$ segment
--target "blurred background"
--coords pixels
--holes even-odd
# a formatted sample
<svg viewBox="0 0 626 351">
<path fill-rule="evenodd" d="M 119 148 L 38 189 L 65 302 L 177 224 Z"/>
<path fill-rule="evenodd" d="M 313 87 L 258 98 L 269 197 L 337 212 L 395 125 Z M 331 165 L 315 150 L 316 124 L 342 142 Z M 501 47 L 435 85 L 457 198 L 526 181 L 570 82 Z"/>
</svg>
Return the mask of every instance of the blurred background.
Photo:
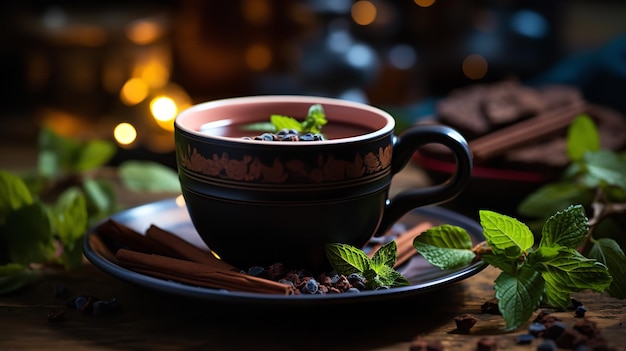
<svg viewBox="0 0 626 351">
<path fill-rule="evenodd" d="M 31 162 L 39 129 L 45 125 L 68 137 L 113 139 L 120 148 L 112 164 L 128 159 L 151 159 L 173 167 L 173 120 L 178 111 L 198 102 L 227 97 L 262 94 L 306 94 L 337 97 L 369 103 L 394 113 L 402 127 L 432 112 L 432 102 L 459 87 L 513 78 L 530 82 L 566 82 L 580 86 L 588 99 L 624 111 L 626 87 L 626 3 L 622 0 L 472 0 L 243 0 L 221 1 L 178 0 L 140 1 L 30 1 L 4 0 L 0 5 L 0 69 L 2 89 L 0 111 L 0 142 L 4 160 Z"/>
</svg>

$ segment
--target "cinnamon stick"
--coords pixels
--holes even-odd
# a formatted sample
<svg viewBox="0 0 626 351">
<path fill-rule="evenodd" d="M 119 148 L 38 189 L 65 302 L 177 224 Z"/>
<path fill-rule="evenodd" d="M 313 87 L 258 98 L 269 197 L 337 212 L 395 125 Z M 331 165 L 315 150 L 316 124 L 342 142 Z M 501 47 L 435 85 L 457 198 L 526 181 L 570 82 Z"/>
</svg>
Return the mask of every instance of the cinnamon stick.
<svg viewBox="0 0 626 351">
<path fill-rule="evenodd" d="M 123 267 L 158 278 L 172 280 L 198 286 L 235 291 L 241 291 L 259 293 L 280 294 L 287 295 L 292 293 L 290 285 L 281 283 L 266 279 L 260 278 L 243 273 L 236 272 L 200 263 L 153 254 L 148 254 L 121 248 L 116 254 L 119 264 Z"/>
<path fill-rule="evenodd" d="M 564 106 L 543 112 L 536 116 L 485 135 L 469 142 L 469 146 L 475 160 L 481 161 L 498 156 L 511 149 L 517 147 L 546 138 L 567 127 L 574 119 L 578 115 L 585 112 L 586 108 L 586 102 L 582 100 Z"/>
<path fill-rule="evenodd" d="M 152 240 L 155 244 L 160 246 L 165 250 L 173 252 L 173 255 L 167 255 L 176 258 L 185 259 L 193 262 L 205 264 L 215 267 L 220 267 L 228 271 L 237 271 L 237 268 L 216 257 L 212 252 L 208 252 L 199 248 L 176 235 L 155 225 L 151 225 L 146 232 L 146 237 Z"/>
<path fill-rule="evenodd" d="M 155 253 L 162 254 L 167 256 L 176 254 L 172 250 L 160 245 L 150 238 L 110 218 L 95 228 L 95 232 L 103 238 L 109 238 L 122 245 L 133 249 L 136 251 L 147 253 Z"/>
<path fill-rule="evenodd" d="M 396 240 L 397 250 L 397 258 L 393 268 L 397 268 L 405 263 L 418 252 L 413 246 L 413 240 L 423 232 L 434 226 L 429 222 L 422 222 L 397 235 L 393 240 Z M 368 255 L 371 259 L 375 253 L 383 244 L 378 244 L 372 248 Z M 388 235 L 393 235 L 390 231 Z"/>
</svg>

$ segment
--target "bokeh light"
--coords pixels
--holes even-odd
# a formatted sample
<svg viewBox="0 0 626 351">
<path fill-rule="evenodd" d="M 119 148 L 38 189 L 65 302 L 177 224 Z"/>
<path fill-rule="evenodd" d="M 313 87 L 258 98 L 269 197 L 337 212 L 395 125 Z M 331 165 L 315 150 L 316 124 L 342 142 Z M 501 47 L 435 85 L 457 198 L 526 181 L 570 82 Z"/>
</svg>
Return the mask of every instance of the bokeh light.
<svg viewBox="0 0 626 351">
<path fill-rule="evenodd" d="M 246 66 L 255 71 L 262 71 L 268 68 L 272 61 L 272 54 L 270 50 L 267 45 L 261 44 L 253 44 L 246 50 L 245 54 L 245 58 Z"/>
<path fill-rule="evenodd" d="M 124 84 L 120 92 L 120 98 L 123 103 L 129 106 L 132 106 L 137 104 L 144 100 L 149 94 L 149 88 L 145 81 L 139 78 L 131 78 Z"/>
<path fill-rule="evenodd" d="M 174 130 L 173 124 L 175 119 L 178 112 L 178 108 L 176 104 L 172 98 L 165 96 L 158 96 L 151 100 L 150 105 L 150 110 L 154 118 L 157 122 L 163 129 L 170 130 Z"/>
<path fill-rule="evenodd" d="M 465 58 L 462 64 L 462 69 L 465 76 L 473 80 L 477 80 L 483 78 L 486 74 L 488 70 L 488 65 L 487 61 L 483 56 L 476 54 L 471 54 Z"/>
<path fill-rule="evenodd" d="M 155 41 L 163 35 L 164 28 L 154 21 L 144 19 L 135 21 L 126 26 L 126 34 L 130 41 L 136 44 L 140 45 L 144 45 L 149 44 Z"/>
<path fill-rule="evenodd" d="M 435 2 L 435 0 L 414 0 L 414 3 L 421 7 L 428 7 L 432 6 Z"/>
<path fill-rule="evenodd" d="M 373 23 L 376 18 L 377 12 L 376 6 L 372 2 L 365 0 L 361 0 L 354 3 L 351 9 L 351 14 L 354 21 L 356 23 L 364 26 Z"/>
<path fill-rule="evenodd" d="M 114 129 L 113 133 L 115 141 L 121 145 L 130 145 L 136 140 L 137 136 L 137 132 L 134 126 L 127 122 L 123 122 L 118 124 Z"/>
</svg>

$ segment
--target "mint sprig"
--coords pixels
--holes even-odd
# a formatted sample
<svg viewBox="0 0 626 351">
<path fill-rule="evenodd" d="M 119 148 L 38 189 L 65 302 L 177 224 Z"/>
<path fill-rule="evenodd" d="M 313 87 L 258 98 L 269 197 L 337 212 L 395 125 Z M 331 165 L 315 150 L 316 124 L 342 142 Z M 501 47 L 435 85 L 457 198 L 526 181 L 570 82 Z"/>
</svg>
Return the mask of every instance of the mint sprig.
<svg viewBox="0 0 626 351">
<path fill-rule="evenodd" d="M 300 133 L 308 133 L 308 132 L 316 134 L 321 133 L 322 128 L 327 122 L 324 110 L 321 104 L 314 104 L 309 107 L 306 118 L 301 122 L 294 117 L 277 114 L 270 115 L 270 121 L 273 126 L 274 131 L 278 131 L 282 129 L 292 129 L 297 131 Z"/>
<path fill-rule="evenodd" d="M 487 244 L 471 248 L 465 243 L 463 248 L 440 239 L 450 235 L 449 225 L 438 226 L 430 229 L 414 239 L 414 246 L 422 256 L 432 264 L 442 269 L 450 269 L 458 267 L 457 257 L 471 257 L 475 255 L 502 271 L 494 283 L 498 305 L 508 329 L 512 330 L 517 328 L 528 320 L 534 311 L 543 303 L 556 308 L 565 309 L 570 300 L 570 293 L 587 289 L 599 292 L 607 289 L 613 280 L 606 266 L 597 260 L 586 258 L 576 250 L 576 246 L 585 239 L 587 232 L 587 219 L 581 205 L 574 205 L 551 216 L 543 228 L 542 240 L 536 246 L 533 234 L 527 225 L 514 218 L 488 210 L 479 211 L 480 221 Z M 461 227 L 454 231 L 454 242 L 471 242 L 469 234 Z M 465 256 L 458 253 L 462 250 L 466 251 Z"/>
<path fill-rule="evenodd" d="M 326 244 L 326 254 L 331 265 L 338 274 L 349 275 L 355 273 L 362 275 L 366 281 L 366 288 L 373 290 L 382 287 L 387 287 L 389 288 L 410 285 L 409 281 L 397 271 L 392 268 L 397 258 L 397 247 L 396 242 L 392 240 L 379 248 L 370 259 L 362 250 L 346 244 L 338 243 Z"/>
<path fill-rule="evenodd" d="M 107 164 L 117 150 L 111 141 L 97 139 L 84 141 L 62 136 L 47 128 L 40 130 L 38 162 L 34 174 L 17 174 L 7 171 L 0 170 L 0 294 L 11 292 L 30 284 L 40 276 L 41 268 L 52 266 L 71 269 L 83 264 L 82 241 L 89 226 L 119 210 L 114 186 L 109 180 L 96 178 L 97 170 Z M 175 171 L 154 163 L 125 161 L 118 168 L 121 180 L 130 190 L 145 191 L 157 190 L 164 191 L 178 191 L 179 187 Z"/>
<path fill-rule="evenodd" d="M 626 233 L 616 218 L 626 212 L 626 153 L 602 149 L 599 133 L 591 116 L 584 114 L 577 117 L 568 128 L 567 139 L 567 152 L 570 163 L 564 172 L 560 180 L 543 186 L 527 196 L 518 206 L 518 214 L 533 219 L 536 224 L 545 221 L 547 215 L 565 207 L 569 204 L 581 204 L 590 214 L 588 234 L 577 246 L 577 250 L 586 257 L 595 259 L 607 266 L 614 279 L 607 292 L 613 296 L 622 299 L 626 298 L 626 270 L 624 266 L 626 258 L 618 242 L 622 242 Z M 534 228 L 535 233 L 540 228 Z"/>
</svg>

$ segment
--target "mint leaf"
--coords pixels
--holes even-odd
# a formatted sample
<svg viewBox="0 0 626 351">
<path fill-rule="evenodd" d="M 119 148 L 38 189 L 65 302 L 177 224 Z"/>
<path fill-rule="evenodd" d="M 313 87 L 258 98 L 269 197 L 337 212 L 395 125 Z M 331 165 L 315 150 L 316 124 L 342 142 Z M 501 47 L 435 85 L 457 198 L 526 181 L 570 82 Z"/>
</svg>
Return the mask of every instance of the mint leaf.
<svg viewBox="0 0 626 351">
<path fill-rule="evenodd" d="M 322 126 L 328 123 L 327 122 L 324 110 L 321 104 L 315 104 L 310 106 L 306 119 L 302 123 L 302 128 L 304 132 L 321 133 Z"/>
<path fill-rule="evenodd" d="M 84 179 L 83 186 L 84 196 L 85 196 L 90 223 L 97 221 L 106 216 L 117 211 L 118 210 L 117 197 L 116 191 L 113 184 L 105 179 L 89 179 Z"/>
<path fill-rule="evenodd" d="M 515 275 L 517 271 L 518 267 L 517 260 L 513 260 L 504 256 L 491 254 L 483 255 L 480 257 L 483 261 L 511 275 Z"/>
<path fill-rule="evenodd" d="M 545 185 L 539 188 L 522 200 L 518 206 L 517 210 L 519 214 L 526 217 L 541 218 L 546 218 L 549 214 L 553 214 L 558 211 L 571 205 L 580 203 L 587 204 L 592 201 L 593 195 L 585 185 L 572 182 L 553 182 Z"/>
<path fill-rule="evenodd" d="M 5 171 L 0 171 L 0 225 L 4 223 L 8 214 L 12 211 L 26 205 L 29 205 L 33 203 L 33 198 L 27 186 L 22 179 L 17 176 Z"/>
<path fill-rule="evenodd" d="M 589 230 L 588 220 L 586 216 L 584 207 L 581 205 L 573 205 L 563 210 L 558 212 L 550 217 L 546 222 L 543 227 L 541 240 L 539 244 L 540 247 L 551 246 L 563 246 L 575 249 L 583 242 Z"/>
<path fill-rule="evenodd" d="M 479 211 L 480 223 L 484 230 L 483 233 L 494 254 L 499 255 L 503 255 L 509 258 L 518 258 L 527 250 L 532 247 L 534 240 L 534 236 L 528 227 L 524 224 L 515 219 L 508 216 L 491 211 L 485 210 Z"/>
<path fill-rule="evenodd" d="M 372 265 L 376 271 L 380 267 L 393 267 L 397 259 L 397 245 L 395 241 L 391 240 L 390 242 L 386 243 L 379 248 L 374 254 L 371 260 Z"/>
<path fill-rule="evenodd" d="M 318 104 L 310 105 L 306 118 L 301 122 L 294 118 L 293 117 L 276 114 L 270 115 L 270 121 L 276 131 L 283 129 L 292 129 L 297 131 L 300 133 L 309 133 L 320 134 L 322 128 L 327 122 L 322 105 Z"/>
<path fill-rule="evenodd" d="M 529 250 L 526 261 L 530 266 L 534 265 L 544 263 L 554 259 L 559 255 L 560 251 L 560 247 L 548 246 L 541 246 L 534 250 Z"/>
<path fill-rule="evenodd" d="M 69 269 L 79 266 L 82 262 L 82 238 L 87 230 L 89 220 L 87 210 L 86 201 L 82 192 L 77 188 L 69 188 L 62 193 L 53 209 L 56 227 L 55 231 L 58 238 L 62 245 L 62 251 L 59 258 L 60 263 Z"/>
<path fill-rule="evenodd" d="M 326 254 L 332 266 L 338 274 L 349 275 L 355 273 L 361 274 L 366 280 L 366 287 L 370 289 L 375 289 L 379 287 L 392 287 L 410 285 L 409 281 L 396 271 L 392 267 L 396 260 L 397 252 L 397 246 L 396 242 L 392 240 L 381 247 L 374 255 L 371 259 L 361 250 L 352 246 L 345 244 L 330 244 L 326 245 Z"/>
<path fill-rule="evenodd" d="M 40 132 L 38 138 L 39 147 L 38 164 L 38 168 L 39 174 L 47 178 L 58 178 L 65 172 L 72 170 L 81 151 L 81 144 L 77 141 L 70 138 L 63 137 L 57 134 L 52 129 L 44 128 Z"/>
<path fill-rule="evenodd" d="M 24 206 L 10 213 L 7 217 L 3 233 L 7 242 L 7 246 L 11 262 L 27 265 L 34 262 L 44 262 L 53 257 L 55 250 L 53 239 L 52 226 L 49 209 L 39 202 L 36 202 L 30 205 Z"/>
<path fill-rule="evenodd" d="M 600 150 L 595 152 L 584 154 L 584 160 L 586 163 L 587 175 L 584 180 L 586 185 L 589 187 L 597 187 L 603 185 L 603 183 L 620 187 L 626 190 L 626 177 L 624 176 L 626 173 L 626 161 L 617 154 L 609 150 Z"/>
<path fill-rule="evenodd" d="M 601 146 L 599 133 L 593 120 L 589 115 L 584 114 L 578 116 L 573 120 L 568 129 L 567 139 L 567 150 L 568 156 L 571 161 L 579 161 L 583 159 L 583 155 L 588 151 L 594 152 L 600 150 Z"/>
<path fill-rule="evenodd" d="M 119 165 L 118 171 L 125 186 L 134 191 L 163 192 L 180 192 L 180 184 L 177 173 L 173 169 L 155 162 L 147 161 L 126 161 Z"/>
<path fill-rule="evenodd" d="M 595 259 L 604 264 L 608 267 L 610 275 L 614 278 L 607 291 L 611 295 L 617 298 L 622 299 L 626 298 L 626 257 L 623 251 L 619 245 L 615 240 L 607 238 L 602 238 L 595 241 L 587 255 L 590 258 Z"/>
<path fill-rule="evenodd" d="M 78 172 L 81 172 L 97 168 L 106 164 L 114 155 L 117 149 L 114 143 L 104 140 L 99 140 L 91 140 L 83 144 L 72 167 L 72 169 Z"/>
<path fill-rule="evenodd" d="M 270 121 L 274 127 L 275 130 L 278 131 L 282 129 L 293 129 L 299 132 L 303 132 L 303 129 L 300 122 L 294 118 L 289 116 L 279 115 L 275 114 L 270 116 Z"/>
<path fill-rule="evenodd" d="M 369 289 L 375 289 L 379 287 L 390 287 L 388 288 L 410 285 L 410 282 L 398 272 L 392 268 L 388 266 L 380 266 L 375 269 L 369 269 L 363 272 L 363 276 L 367 279 L 366 286 Z"/>
<path fill-rule="evenodd" d="M 596 260 L 587 258 L 574 249 L 561 247 L 558 256 L 544 264 L 544 270 L 542 275 L 546 283 L 546 289 L 547 301 L 550 305 L 564 309 L 569 302 L 569 293 L 589 289 L 597 292 L 601 292 L 607 289 L 611 283 L 612 279 L 606 266 Z"/>
<path fill-rule="evenodd" d="M 449 225 L 441 225 L 429 229 L 414 239 L 413 245 L 420 254 L 431 264 L 441 269 L 451 269 L 470 264 L 475 257 L 475 253 L 472 250 L 472 242 L 468 233 L 461 227 Z"/>
<path fill-rule="evenodd" d="M 371 259 L 361 250 L 352 246 L 345 244 L 335 243 L 337 244 L 326 244 L 326 254 L 330 263 L 338 273 L 348 275 L 354 273 L 361 273 L 370 268 Z"/>
<path fill-rule="evenodd" d="M 505 321 L 508 330 L 512 330 L 517 328 L 527 321 L 535 310 L 539 307 L 543 294 L 544 286 L 544 282 L 539 272 L 527 266 L 523 266 L 516 275 L 512 275 L 506 272 L 502 272 L 495 281 L 494 286 L 499 309 Z"/>
</svg>

